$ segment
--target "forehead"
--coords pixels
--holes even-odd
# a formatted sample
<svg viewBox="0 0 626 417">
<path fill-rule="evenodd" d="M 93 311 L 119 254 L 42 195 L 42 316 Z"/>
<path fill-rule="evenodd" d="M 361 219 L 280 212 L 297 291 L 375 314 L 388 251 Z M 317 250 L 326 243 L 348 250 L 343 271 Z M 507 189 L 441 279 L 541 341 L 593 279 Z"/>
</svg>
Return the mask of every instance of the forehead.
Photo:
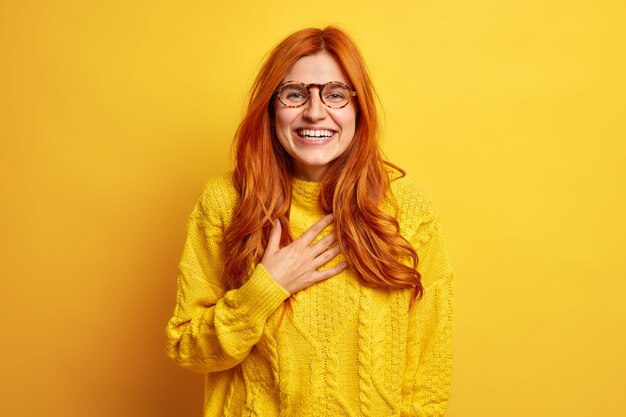
<svg viewBox="0 0 626 417">
<path fill-rule="evenodd" d="M 299 59 L 285 76 L 283 81 L 292 80 L 299 81 L 305 83 L 316 83 L 323 84 L 330 81 L 340 81 L 348 84 L 348 79 L 340 66 L 333 56 L 325 51 L 311 55 L 305 56 Z"/>
</svg>

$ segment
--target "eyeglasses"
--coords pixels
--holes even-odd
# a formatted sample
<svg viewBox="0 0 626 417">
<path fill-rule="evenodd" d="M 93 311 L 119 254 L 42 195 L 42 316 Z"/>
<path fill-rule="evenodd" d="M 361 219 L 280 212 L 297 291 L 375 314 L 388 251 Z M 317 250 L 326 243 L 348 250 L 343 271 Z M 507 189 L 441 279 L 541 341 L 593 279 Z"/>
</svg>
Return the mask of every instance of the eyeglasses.
<svg viewBox="0 0 626 417">
<path fill-rule="evenodd" d="M 323 84 L 318 84 L 314 83 L 306 84 L 292 80 L 285 82 L 278 87 L 276 94 L 280 101 L 284 106 L 293 108 L 302 106 L 307 102 L 311 95 L 310 90 L 311 87 L 317 87 L 318 89 L 320 98 L 324 105 L 330 108 L 337 109 L 345 107 L 348 104 L 352 97 L 358 94 L 343 83 L 338 81 L 333 81 Z"/>
</svg>

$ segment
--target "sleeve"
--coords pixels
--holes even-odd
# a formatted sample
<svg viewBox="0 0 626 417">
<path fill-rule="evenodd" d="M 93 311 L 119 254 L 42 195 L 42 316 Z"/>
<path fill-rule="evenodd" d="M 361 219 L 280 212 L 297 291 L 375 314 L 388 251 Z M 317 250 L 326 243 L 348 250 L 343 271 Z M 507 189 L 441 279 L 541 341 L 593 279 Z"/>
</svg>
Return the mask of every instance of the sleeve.
<svg viewBox="0 0 626 417">
<path fill-rule="evenodd" d="M 418 253 L 418 270 L 421 274 L 424 288 L 423 297 L 415 302 L 409 314 L 409 330 L 406 371 L 404 378 L 402 392 L 402 416 L 431 417 L 443 416 L 448 406 L 452 374 L 453 355 L 452 348 L 452 315 L 453 311 L 452 292 L 453 276 L 439 222 L 431 212 L 412 241 Z"/>
<path fill-rule="evenodd" d="M 278 284 L 261 264 L 257 265 L 246 282 L 238 289 L 225 291 L 225 281 L 222 276 L 224 216 L 218 208 L 228 206 L 228 202 L 216 198 L 220 193 L 215 190 L 215 184 L 209 183 L 193 210 L 187 225 L 187 235 L 179 266 L 177 300 L 173 316 L 169 321 L 166 328 L 168 356 L 186 369 L 203 373 L 220 371 L 234 367 L 244 360 L 254 345 L 259 341 L 268 317 L 289 297 L 289 293 Z"/>
</svg>

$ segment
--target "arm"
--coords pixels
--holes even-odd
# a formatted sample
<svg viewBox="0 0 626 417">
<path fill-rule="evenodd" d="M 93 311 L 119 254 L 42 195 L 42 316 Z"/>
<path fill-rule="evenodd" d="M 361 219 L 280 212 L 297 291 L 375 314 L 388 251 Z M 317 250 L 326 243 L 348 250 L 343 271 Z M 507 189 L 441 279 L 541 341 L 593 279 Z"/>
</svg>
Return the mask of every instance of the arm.
<svg viewBox="0 0 626 417">
<path fill-rule="evenodd" d="M 422 225 L 412 242 L 416 248 L 419 257 L 418 268 L 422 276 L 424 291 L 422 299 L 416 301 L 410 312 L 407 370 L 404 379 L 402 393 L 403 399 L 402 416 L 431 417 L 443 416 L 447 408 L 449 400 L 453 359 L 452 354 L 452 285 L 453 277 L 439 223 L 433 215 Z"/>
<path fill-rule="evenodd" d="M 222 244 L 224 225 L 224 217 L 219 208 L 228 203 L 215 188 L 223 185 L 214 181 L 208 183 L 200 199 L 194 208 L 187 226 L 187 236 L 179 267 L 177 301 L 174 313 L 166 327 L 168 356 L 185 368 L 199 372 L 215 372 L 231 368 L 243 361 L 262 334 L 267 319 L 290 294 L 274 281 L 262 264 L 257 265 L 244 285 L 235 290 L 225 291 L 222 275 Z"/>
</svg>

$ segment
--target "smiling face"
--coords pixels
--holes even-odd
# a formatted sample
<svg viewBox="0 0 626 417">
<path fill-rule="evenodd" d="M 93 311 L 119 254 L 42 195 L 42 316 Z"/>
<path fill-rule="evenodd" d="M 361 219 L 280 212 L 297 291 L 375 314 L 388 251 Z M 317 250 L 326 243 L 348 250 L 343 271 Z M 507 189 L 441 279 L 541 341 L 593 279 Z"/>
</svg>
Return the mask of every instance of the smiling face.
<svg viewBox="0 0 626 417">
<path fill-rule="evenodd" d="M 332 161 L 344 153 L 355 135 L 357 111 L 354 97 L 345 107 L 338 109 L 329 108 L 321 101 L 318 88 L 311 87 L 309 100 L 301 107 L 285 107 L 278 99 L 274 98 L 274 126 L 278 140 L 292 159 L 296 177 L 310 181 L 320 181 Z M 297 61 L 283 79 L 283 81 L 293 80 L 307 84 L 311 83 L 324 84 L 330 81 L 339 81 L 350 86 L 349 80 L 335 59 L 328 53 L 323 51 L 312 55 L 304 56 Z"/>
</svg>

